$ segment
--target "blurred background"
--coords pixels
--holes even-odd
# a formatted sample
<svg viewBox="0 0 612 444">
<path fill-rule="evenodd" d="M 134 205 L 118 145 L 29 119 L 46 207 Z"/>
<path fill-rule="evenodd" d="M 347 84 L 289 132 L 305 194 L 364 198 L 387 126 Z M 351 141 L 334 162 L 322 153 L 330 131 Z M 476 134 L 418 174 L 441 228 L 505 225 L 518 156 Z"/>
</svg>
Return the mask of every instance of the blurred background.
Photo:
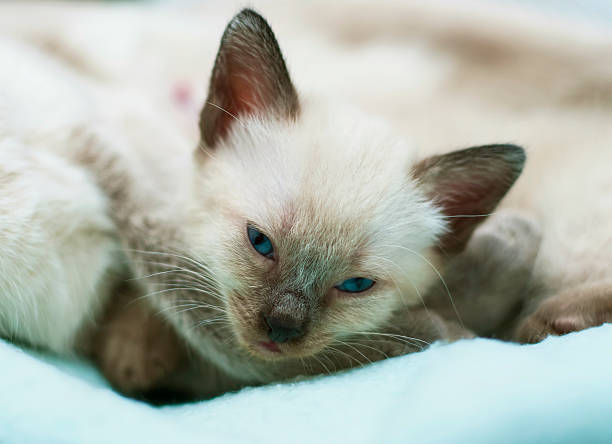
<svg viewBox="0 0 612 444">
<path fill-rule="evenodd" d="M 609 24 L 612 20 L 612 2 L 605 0 L 487 0 L 492 2 L 513 3 L 525 8 L 530 8 L 539 9 L 553 14 L 566 15 L 604 24 Z M 122 2 L 132 2 L 153 3 L 169 5 L 185 5 L 205 2 L 208 0 L 99 0 L 113 3 Z M 80 0 L 83 1 L 97 1 L 95 0 Z"/>
<path fill-rule="evenodd" d="M 608 123 L 612 107 L 612 2 L 605 0 L 465 0 L 453 2 L 437 0 L 314 0 L 306 1 L 251 0 L 247 4 L 260 12 L 270 22 L 286 58 L 293 79 L 299 93 L 352 103 L 386 120 L 425 151 L 437 151 L 500 140 L 536 147 L 555 146 L 558 151 L 574 149 L 576 145 L 602 145 L 604 136 L 612 140 Z M 194 144 L 197 140 L 197 116 L 205 97 L 207 82 L 223 29 L 232 15 L 247 3 L 243 0 L 67 1 L 9 1 L 0 1 L 0 35 L 19 39 L 38 48 L 92 80 L 143 95 L 164 118 L 176 124 Z"/>
</svg>

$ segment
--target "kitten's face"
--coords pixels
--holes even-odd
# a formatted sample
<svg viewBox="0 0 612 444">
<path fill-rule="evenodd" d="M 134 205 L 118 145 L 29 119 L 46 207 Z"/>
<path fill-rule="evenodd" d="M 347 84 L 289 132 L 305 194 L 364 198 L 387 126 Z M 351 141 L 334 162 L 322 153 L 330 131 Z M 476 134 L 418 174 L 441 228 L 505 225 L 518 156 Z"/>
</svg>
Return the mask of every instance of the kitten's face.
<svg viewBox="0 0 612 444">
<path fill-rule="evenodd" d="M 244 118 L 244 127 L 237 127 L 210 157 L 202 159 L 200 181 L 197 186 L 200 202 L 206 202 L 206 215 L 199 223 L 202 244 L 217 277 L 230 314 L 233 330 L 240 343 L 254 354 L 267 359 L 308 356 L 353 332 L 369 331 L 383 323 L 399 305 L 419 302 L 417 293 L 432 276 L 430 251 L 443 229 L 442 217 L 410 178 L 411 150 L 386 137 L 384 129 L 348 112 L 330 112 L 304 104 L 300 117 L 290 121 L 266 121 Z"/>
<path fill-rule="evenodd" d="M 368 118 L 344 109 L 330 110 L 317 103 L 299 102 L 273 35 L 263 18 L 245 9 L 230 22 L 223 37 L 211 80 L 208 101 L 201 115 L 202 151 L 197 155 L 199 168 L 191 226 L 191 244 L 206 261 L 220 294 L 231 325 L 231 332 L 241 346 L 259 358 L 270 360 L 314 355 L 337 340 L 381 327 L 404 304 L 420 303 L 420 294 L 435 274 L 436 250 L 459 250 L 481 218 L 462 218 L 457 216 L 489 213 L 519 175 L 524 159 L 523 150 L 512 146 L 479 147 L 414 162 L 411 150 L 388 135 L 385 129 Z"/>
</svg>

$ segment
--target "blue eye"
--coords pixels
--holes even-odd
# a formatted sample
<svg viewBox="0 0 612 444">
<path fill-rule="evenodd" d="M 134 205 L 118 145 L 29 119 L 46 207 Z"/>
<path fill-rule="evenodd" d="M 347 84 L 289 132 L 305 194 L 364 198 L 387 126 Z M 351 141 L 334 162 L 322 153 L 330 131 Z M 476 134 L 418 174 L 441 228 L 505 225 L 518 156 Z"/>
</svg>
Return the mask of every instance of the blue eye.
<svg viewBox="0 0 612 444">
<path fill-rule="evenodd" d="M 344 292 L 357 293 L 365 291 L 371 288 L 375 283 L 373 280 L 365 278 L 358 277 L 354 278 L 348 279 L 336 286 L 337 289 Z"/>
<path fill-rule="evenodd" d="M 257 252 L 266 257 L 271 259 L 273 256 L 273 252 L 274 252 L 272 244 L 269 238 L 255 228 L 247 224 L 247 231 L 248 237 L 252 245 Z"/>
</svg>

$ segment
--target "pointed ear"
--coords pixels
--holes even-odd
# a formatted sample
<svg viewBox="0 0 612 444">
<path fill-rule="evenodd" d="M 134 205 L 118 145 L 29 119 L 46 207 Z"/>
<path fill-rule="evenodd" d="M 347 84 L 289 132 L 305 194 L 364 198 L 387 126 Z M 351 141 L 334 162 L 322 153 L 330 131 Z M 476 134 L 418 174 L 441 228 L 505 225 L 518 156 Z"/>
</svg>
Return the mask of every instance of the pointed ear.
<svg viewBox="0 0 612 444">
<path fill-rule="evenodd" d="M 448 222 L 448 230 L 440 240 L 439 246 L 443 251 L 458 252 L 465 246 L 476 226 L 490 214 L 518 178 L 523 168 L 526 158 L 525 152 L 521 147 L 513 145 L 489 145 L 470 148 L 424 159 L 413 167 L 412 174 L 426 194 L 442 211 Z"/>
<path fill-rule="evenodd" d="M 249 9 L 244 9 L 231 20 L 223 35 L 211 77 L 207 101 L 201 113 L 200 120 L 201 137 L 207 147 L 213 148 L 218 141 L 226 136 L 231 126 L 241 116 L 252 114 L 267 113 L 279 118 L 295 118 L 299 111 L 299 106 L 297 94 L 292 84 L 280 49 L 272 31 L 263 17 Z"/>
</svg>

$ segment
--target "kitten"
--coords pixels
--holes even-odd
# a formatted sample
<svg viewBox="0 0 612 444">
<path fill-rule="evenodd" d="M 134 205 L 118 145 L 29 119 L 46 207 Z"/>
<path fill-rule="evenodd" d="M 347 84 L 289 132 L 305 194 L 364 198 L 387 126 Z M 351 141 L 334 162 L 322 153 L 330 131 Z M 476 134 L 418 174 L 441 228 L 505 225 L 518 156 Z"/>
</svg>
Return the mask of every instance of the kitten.
<svg viewBox="0 0 612 444">
<path fill-rule="evenodd" d="M 209 94 L 200 118 L 201 144 L 195 153 L 193 169 L 181 173 L 194 176 L 178 221 L 141 220 L 149 209 L 131 195 L 139 184 L 109 181 L 104 178 L 121 163 L 103 160 L 108 152 L 88 152 L 80 162 L 96 171 L 107 194 L 121 196 L 113 202 L 113 214 L 137 276 L 153 276 L 160 286 L 147 284 L 148 300 L 165 314 L 188 346 L 207 362 L 211 374 L 199 377 L 205 383 L 201 393 L 214 394 L 236 386 L 269 382 L 302 374 L 327 372 L 413 351 L 434 340 L 470 336 L 457 320 L 445 320 L 423 308 L 423 294 L 439 276 L 437 269 L 447 257 L 463 249 L 477 225 L 491 212 L 519 175 L 526 157 L 522 148 L 512 145 L 481 146 L 419 160 L 410 147 L 397 140 L 382 124 L 353 110 L 298 96 L 273 34 L 263 17 L 246 9 L 231 20 L 223 36 L 210 81 Z M 132 378 L 133 354 L 125 344 L 127 360 L 119 359 L 112 332 L 95 339 L 107 376 L 123 391 L 144 384 Z M 123 324 L 130 324 L 131 315 L 121 310 L 116 315 L 127 316 Z"/>
<path fill-rule="evenodd" d="M 102 111 L 71 121 L 61 138 L 50 130 L 32 141 L 33 129 L 17 131 L 9 123 L 5 132 L 28 146 L 14 151 L 52 158 L 53 168 L 31 168 L 54 172 L 73 171 L 79 182 L 62 184 L 62 189 L 45 197 L 50 215 L 67 200 L 75 205 L 73 212 L 41 225 L 40 231 L 52 238 L 57 233 L 49 228 L 73 223 L 61 238 L 75 242 L 51 246 L 55 269 L 66 273 L 67 298 L 57 293 L 54 270 L 39 270 L 40 292 L 24 297 L 29 271 L 8 272 L 14 261 L 4 258 L 0 278 L 0 327 L 2 335 L 67 354 L 77 343 L 97 360 L 112 384 L 126 392 L 145 390 L 164 382 L 182 384 L 171 374 L 184 364 L 189 353 L 197 357 L 195 377 L 201 395 L 212 395 L 242 386 L 331 371 L 413 351 L 434 340 L 470 336 L 457 318 L 446 320 L 423 307 L 424 292 L 440 277 L 437 270 L 449 257 L 463 250 L 476 226 L 491 212 L 519 176 L 526 156 L 521 148 L 513 145 L 480 146 L 422 159 L 370 116 L 296 94 L 274 35 L 264 19 L 247 9 L 231 20 L 223 36 L 211 78 L 208 98 L 200 117 L 201 145 L 191 154 L 153 118 L 136 133 L 134 121 L 114 121 L 122 97 L 62 70 L 70 85 L 81 85 Z M 75 312 L 61 335 L 52 328 L 33 334 L 44 318 L 51 327 L 63 320 L 65 307 Z M 151 317 L 150 311 L 163 313 L 186 346 L 186 351 L 161 320 Z M 102 328 L 91 330 L 92 319 L 101 316 L 101 306 L 114 293 L 114 299 L 101 320 Z M 80 218 L 82 200 L 91 195 L 91 220 Z M 24 231 L 25 222 L 16 230 L 0 224 L 0 239 Z M 21 188 L 11 184 L 11 171 L 2 175 L 12 194 L 19 197 Z M 28 233 L 21 245 L 41 245 L 36 233 Z M 124 274 L 148 278 L 121 285 Z M 13 254 L 29 261 L 30 250 L 18 249 Z M 28 168 L 20 168 L 17 175 L 31 181 Z M 7 220 L 16 220 L 17 209 L 7 214 Z M 82 190 L 72 198 L 60 200 L 74 190 Z M 90 235 L 101 239 L 100 244 L 87 242 Z M 24 315 L 17 317 L 14 305 L 20 306 Z M 134 115 L 150 117 L 142 108 Z"/>
</svg>

